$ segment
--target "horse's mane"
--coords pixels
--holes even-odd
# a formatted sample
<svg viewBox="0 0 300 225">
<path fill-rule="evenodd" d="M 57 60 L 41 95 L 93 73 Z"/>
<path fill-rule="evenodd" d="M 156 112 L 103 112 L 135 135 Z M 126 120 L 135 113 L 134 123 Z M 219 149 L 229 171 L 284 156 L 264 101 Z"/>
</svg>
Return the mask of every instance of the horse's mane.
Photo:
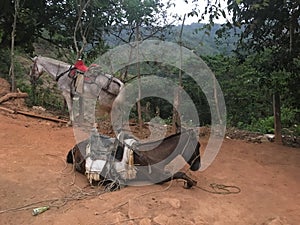
<svg viewBox="0 0 300 225">
<path fill-rule="evenodd" d="M 142 149 L 146 148 L 147 150 L 147 146 L 150 148 L 152 148 L 152 146 L 156 146 L 160 145 L 160 143 L 167 141 L 174 138 L 175 137 L 182 135 L 186 135 L 184 134 L 190 135 L 194 132 L 193 129 L 189 129 L 187 130 L 183 130 L 182 132 L 171 135 L 162 139 L 160 139 L 158 140 L 145 143 L 138 143 L 137 146 L 138 148 Z"/>
<path fill-rule="evenodd" d="M 57 65 L 69 66 L 71 65 L 62 61 L 47 57 L 42 56 L 38 56 L 38 58 L 43 59 L 41 60 L 46 61 L 52 64 Z"/>
</svg>

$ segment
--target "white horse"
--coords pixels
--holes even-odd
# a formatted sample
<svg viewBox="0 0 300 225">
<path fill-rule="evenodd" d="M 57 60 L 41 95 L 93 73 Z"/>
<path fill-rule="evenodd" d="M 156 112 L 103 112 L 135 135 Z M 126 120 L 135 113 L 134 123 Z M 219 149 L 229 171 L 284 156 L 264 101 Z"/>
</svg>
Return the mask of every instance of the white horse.
<svg viewBox="0 0 300 225">
<path fill-rule="evenodd" d="M 74 120 L 72 95 L 74 91 L 74 77 L 70 76 L 70 72 L 74 71 L 74 66 L 61 61 L 46 57 L 37 56 L 32 59 L 33 63 L 30 73 L 30 76 L 37 80 L 44 72 L 51 75 L 54 80 L 57 81 L 58 87 L 61 91 L 67 104 L 70 116 L 70 122 L 72 123 Z M 102 106 L 107 109 L 111 109 L 112 104 L 117 97 L 124 85 L 125 84 L 115 77 L 111 75 L 103 73 L 103 72 L 99 66 L 93 66 L 89 67 L 85 74 L 91 81 L 83 82 L 83 86 L 82 93 L 84 97 L 88 98 L 93 99 L 97 98 Z"/>
</svg>

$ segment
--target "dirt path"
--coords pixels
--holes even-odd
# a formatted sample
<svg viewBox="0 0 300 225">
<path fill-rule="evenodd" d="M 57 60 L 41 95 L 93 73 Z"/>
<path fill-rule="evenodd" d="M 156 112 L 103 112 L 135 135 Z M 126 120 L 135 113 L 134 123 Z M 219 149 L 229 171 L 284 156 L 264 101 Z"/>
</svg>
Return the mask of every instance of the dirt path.
<svg viewBox="0 0 300 225">
<path fill-rule="evenodd" d="M 215 183 L 238 186 L 241 190 L 240 194 L 226 195 L 217 195 L 206 192 L 197 187 L 190 190 L 183 189 L 183 183 L 179 182 L 137 187 L 128 187 L 116 192 L 106 193 L 93 197 L 95 193 L 99 192 L 103 189 L 89 187 L 86 178 L 82 175 L 73 173 L 71 166 L 65 164 L 65 155 L 75 143 L 72 128 L 63 127 L 51 122 L 41 121 L 18 115 L 10 115 L 0 112 L 0 167 L 2 172 L 0 176 L 0 218 L 1 224 L 89 224 L 133 224 L 148 225 L 152 224 L 171 225 L 250 224 L 300 224 L 300 149 L 290 148 L 270 143 L 255 144 L 237 140 L 225 140 L 219 154 L 213 164 L 206 171 L 190 173 L 198 182 L 198 186 L 209 189 L 210 183 Z M 8 209 L 19 207 L 32 203 L 50 199 L 59 201 L 52 201 L 50 210 L 37 216 L 31 216 L 32 208 L 16 211 L 2 212 Z M 203 150 L 208 139 L 202 137 L 201 142 Z M 60 201 L 66 196 L 70 197 L 68 202 Z M 34 206 L 42 206 L 50 202 L 42 202 Z"/>
</svg>

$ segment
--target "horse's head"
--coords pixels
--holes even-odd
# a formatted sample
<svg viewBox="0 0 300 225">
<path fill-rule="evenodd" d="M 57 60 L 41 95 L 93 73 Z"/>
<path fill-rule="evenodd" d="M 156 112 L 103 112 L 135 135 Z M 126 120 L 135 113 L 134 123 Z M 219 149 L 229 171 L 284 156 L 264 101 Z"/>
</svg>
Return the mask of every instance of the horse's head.
<svg viewBox="0 0 300 225">
<path fill-rule="evenodd" d="M 75 145 L 68 153 L 66 158 L 66 162 L 75 165 L 75 169 L 79 172 L 83 174 L 85 173 L 85 157 L 84 159 L 85 153 L 85 149 L 88 142 L 88 140 L 85 140 Z"/>
<path fill-rule="evenodd" d="M 187 162 L 190 166 L 190 170 L 195 171 L 196 171 L 200 168 L 201 164 L 200 151 L 200 144 L 198 141 L 198 139 L 194 132 L 194 131 L 191 130 L 191 132 L 187 132 L 190 136 L 187 142 L 187 148 L 183 153 L 183 158 L 185 158 Z"/>
<path fill-rule="evenodd" d="M 42 74 L 44 72 L 43 68 L 38 62 L 38 56 L 35 57 L 31 59 L 33 62 L 32 66 L 31 64 L 30 75 L 29 73 L 30 77 L 34 80 L 37 80 Z"/>
<path fill-rule="evenodd" d="M 200 150 L 200 144 L 198 141 L 195 148 L 195 150 L 192 155 L 189 161 L 188 162 L 189 166 L 190 164 L 190 170 L 195 171 L 196 171 L 200 168 L 201 164 L 200 152 L 199 148 Z"/>
</svg>

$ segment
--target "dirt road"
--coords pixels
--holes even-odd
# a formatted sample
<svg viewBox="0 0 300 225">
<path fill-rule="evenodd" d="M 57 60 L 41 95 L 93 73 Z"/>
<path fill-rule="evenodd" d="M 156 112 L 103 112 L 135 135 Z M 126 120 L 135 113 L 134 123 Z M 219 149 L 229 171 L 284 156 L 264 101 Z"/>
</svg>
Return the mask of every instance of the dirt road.
<svg viewBox="0 0 300 225">
<path fill-rule="evenodd" d="M 184 189 L 182 182 L 173 182 L 162 185 L 136 186 L 128 187 L 112 193 L 102 193 L 102 188 L 90 188 L 85 176 L 72 173 L 72 166 L 65 164 L 65 157 L 70 148 L 75 144 L 72 128 L 61 126 L 55 123 L 34 119 L 19 115 L 11 115 L 0 112 L 0 167 L 1 171 L 0 178 L 0 224 L 73 224 L 95 224 L 106 225 L 111 224 L 168 225 L 200 225 L 255 224 L 259 225 L 264 224 L 300 224 L 300 150 L 269 143 L 254 144 L 239 140 L 233 140 L 225 139 L 220 152 L 211 166 L 206 171 L 189 173 L 192 177 L 198 181 L 198 186 L 189 190 Z M 238 186 L 241 190 L 240 194 L 225 195 L 206 192 L 200 188 L 212 190 L 209 185 L 213 183 Z M 31 216 L 32 207 L 51 205 L 49 210 L 37 216 Z M 203 150 L 207 142 L 207 138 L 200 138 Z"/>
</svg>

